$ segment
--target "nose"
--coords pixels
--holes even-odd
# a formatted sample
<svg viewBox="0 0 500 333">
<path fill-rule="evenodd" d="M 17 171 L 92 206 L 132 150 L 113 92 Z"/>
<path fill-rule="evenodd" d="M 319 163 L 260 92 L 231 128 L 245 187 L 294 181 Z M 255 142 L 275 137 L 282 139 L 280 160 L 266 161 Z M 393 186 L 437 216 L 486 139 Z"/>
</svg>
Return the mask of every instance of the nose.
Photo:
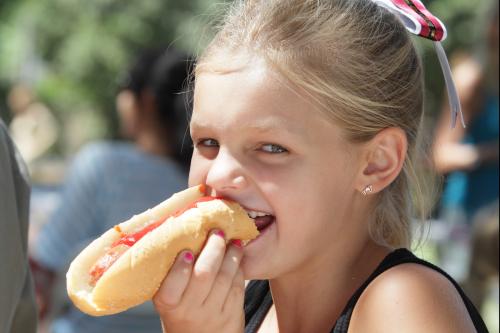
<svg viewBox="0 0 500 333">
<path fill-rule="evenodd" d="M 206 184 L 219 195 L 224 194 L 228 195 L 232 192 L 238 191 L 244 189 L 248 184 L 248 180 L 244 173 L 244 169 L 239 160 L 228 151 L 226 149 L 220 148 L 216 158 L 212 162 L 206 178 Z"/>
</svg>

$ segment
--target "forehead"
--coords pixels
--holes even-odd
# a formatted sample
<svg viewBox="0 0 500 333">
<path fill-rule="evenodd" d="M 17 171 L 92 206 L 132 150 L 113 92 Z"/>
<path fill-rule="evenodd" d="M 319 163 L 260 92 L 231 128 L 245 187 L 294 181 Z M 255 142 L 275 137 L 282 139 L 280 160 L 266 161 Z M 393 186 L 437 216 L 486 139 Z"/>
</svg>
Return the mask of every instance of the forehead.
<svg viewBox="0 0 500 333">
<path fill-rule="evenodd" d="M 271 131 L 282 128 L 297 134 L 308 135 L 308 127 L 314 122 L 327 122 L 321 114 L 309 100 L 295 89 L 282 78 L 271 70 L 264 64 L 260 62 L 251 64 L 233 71 L 216 72 L 212 71 L 204 71 L 198 74 L 196 81 L 194 99 L 194 110 L 191 125 L 192 129 L 212 127 L 231 129 L 244 127 L 262 131 Z"/>
</svg>

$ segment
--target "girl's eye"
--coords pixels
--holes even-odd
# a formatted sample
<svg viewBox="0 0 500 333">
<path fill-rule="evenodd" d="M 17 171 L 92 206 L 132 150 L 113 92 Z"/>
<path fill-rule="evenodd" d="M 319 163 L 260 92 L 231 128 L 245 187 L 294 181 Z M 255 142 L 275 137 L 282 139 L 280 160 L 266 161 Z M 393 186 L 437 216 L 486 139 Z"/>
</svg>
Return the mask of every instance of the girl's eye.
<svg viewBox="0 0 500 333">
<path fill-rule="evenodd" d="M 219 145 L 217 141 L 213 139 L 207 138 L 209 139 L 202 139 L 197 141 L 197 146 L 210 147 L 218 147 Z"/>
<path fill-rule="evenodd" d="M 275 144 L 265 144 L 261 146 L 261 150 L 267 153 L 274 154 L 279 154 L 288 152 L 287 149 Z"/>
</svg>

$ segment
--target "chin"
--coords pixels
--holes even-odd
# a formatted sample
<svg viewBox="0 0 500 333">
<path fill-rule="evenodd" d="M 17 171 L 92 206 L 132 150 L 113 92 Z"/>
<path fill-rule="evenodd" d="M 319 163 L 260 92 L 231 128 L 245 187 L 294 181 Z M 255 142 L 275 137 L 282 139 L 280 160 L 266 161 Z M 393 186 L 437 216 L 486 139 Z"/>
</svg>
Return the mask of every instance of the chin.
<svg viewBox="0 0 500 333">
<path fill-rule="evenodd" d="M 281 270 L 276 265 L 269 261 L 264 260 L 261 258 L 250 258 L 244 256 L 242 262 L 241 266 L 245 280 L 271 280 L 277 278 L 280 274 Z"/>
<path fill-rule="evenodd" d="M 268 270 L 266 269 L 265 264 L 262 260 L 257 258 L 243 257 L 241 266 L 245 280 L 263 280 L 270 279 L 271 277 Z"/>
</svg>

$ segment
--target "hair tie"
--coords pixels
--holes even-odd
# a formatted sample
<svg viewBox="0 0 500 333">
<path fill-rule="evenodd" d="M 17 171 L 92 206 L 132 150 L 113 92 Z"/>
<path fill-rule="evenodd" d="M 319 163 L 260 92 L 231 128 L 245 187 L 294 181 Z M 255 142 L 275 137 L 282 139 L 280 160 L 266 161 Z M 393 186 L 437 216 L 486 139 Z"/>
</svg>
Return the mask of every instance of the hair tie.
<svg viewBox="0 0 500 333">
<path fill-rule="evenodd" d="M 441 41 L 445 40 L 447 36 L 446 28 L 440 20 L 427 10 L 423 3 L 417 0 L 371 0 L 375 3 L 387 9 L 397 16 L 402 22 L 408 31 L 416 35 L 432 40 L 438 57 L 445 81 L 448 95 L 451 113 L 451 128 L 455 127 L 458 115 L 460 115 L 461 124 L 465 129 L 465 123 L 456 87 L 452 77 L 450 66 L 444 49 L 441 44 Z"/>
</svg>

